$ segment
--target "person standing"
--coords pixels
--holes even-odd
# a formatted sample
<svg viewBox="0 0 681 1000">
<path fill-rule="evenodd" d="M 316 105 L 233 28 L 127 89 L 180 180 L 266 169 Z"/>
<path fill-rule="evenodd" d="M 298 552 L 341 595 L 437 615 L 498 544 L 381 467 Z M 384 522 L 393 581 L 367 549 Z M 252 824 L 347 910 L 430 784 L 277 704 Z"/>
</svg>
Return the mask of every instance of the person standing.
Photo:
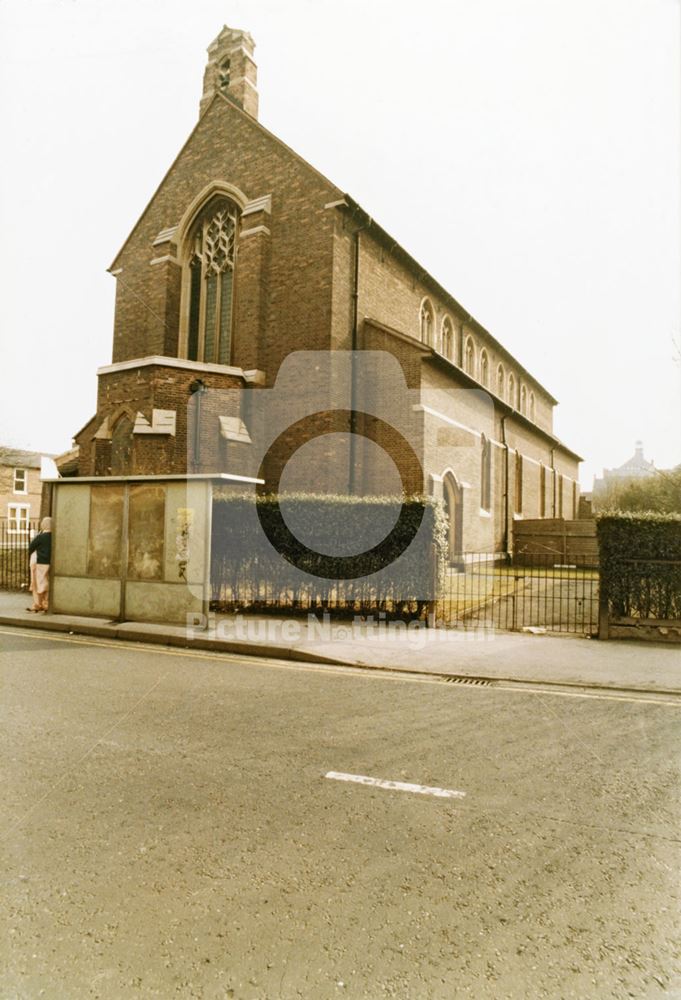
<svg viewBox="0 0 681 1000">
<path fill-rule="evenodd" d="M 30 587 L 33 597 L 33 606 L 26 609 L 31 612 L 41 612 L 46 613 L 48 609 L 49 587 L 49 574 L 51 558 L 51 517 L 44 517 L 41 523 L 40 531 L 32 540 L 29 545 L 29 551 L 31 570 L 31 583 Z"/>
</svg>

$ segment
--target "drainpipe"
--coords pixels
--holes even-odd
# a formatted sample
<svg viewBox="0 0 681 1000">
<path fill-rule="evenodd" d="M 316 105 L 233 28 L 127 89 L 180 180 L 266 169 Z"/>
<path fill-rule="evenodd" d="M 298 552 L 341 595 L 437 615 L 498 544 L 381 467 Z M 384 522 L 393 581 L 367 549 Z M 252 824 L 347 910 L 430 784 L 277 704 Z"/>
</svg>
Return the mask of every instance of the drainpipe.
<svg viewBox="0 0 681 1000">
<path fill-rule="evenodd" d="M 360 266 L 360 233 L 368 227 L 370 221 L 355 230 L 354 237 L 354 259 L 352 295 L 353 320 L 352 324 L 351 345 L 352 356 L 351 369 L 350 434 L 349 461 L 349 494 L 354 495 L 356 481 L 355 465 L 356 457 L 356 430 L 357 426 L 356 403 L 357 392 L 356 383 L 356 353 L 358 349 L 359 315 L 359 288 Z"/>
<path fill-rule="evenodd" d="M 552 481 L 552 518 L 556 518 L 556 488 L 555 455 L 555 447 L 551 446 L 551 459 Z"/>
<path fill-rule="evenodd" d="M 192 466 L 195 472 L 200 471 L 200 448 L 201 406 L 202 396 L 205 392 L 207 387 L 202 379 L 196 379 L 189 386 L 190 397 L 196 396 L 194 414 Z"/>
<path fill-rule="evenodd" d="M 509 448 L 506 436 L 506 415 L 502 415 L 501 420 L 502 443 L 504 448 L 504 489 L 503 496 L 504 506 L 503 529 L 503 550 L 508 556 L 509 546 Z"/>
</svg>

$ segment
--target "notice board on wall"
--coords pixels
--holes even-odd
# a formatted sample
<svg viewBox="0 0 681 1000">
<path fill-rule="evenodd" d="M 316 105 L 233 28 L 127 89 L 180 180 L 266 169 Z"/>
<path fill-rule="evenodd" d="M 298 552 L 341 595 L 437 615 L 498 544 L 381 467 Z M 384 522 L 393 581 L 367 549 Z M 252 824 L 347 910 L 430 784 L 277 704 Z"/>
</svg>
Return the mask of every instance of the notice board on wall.
<svg viewBox="0 0 681 1000">
<path fill-rule="evenodd" d="M 163 486 L 145 484 L 131 487 L 129 494 L 128 523 L 128 578 L 132 580 L 163 580 L 163 566 L 165 519 L 165 490 Z"/>
<path fill-rule="evenodd" d="M 102 578 L 120 578 L 124 500 L 124 487 L 120 485 L 96 485 L 91 488 L 90 501 L 90 514 L 87 553 L 87 576 Z"/>
</svg>

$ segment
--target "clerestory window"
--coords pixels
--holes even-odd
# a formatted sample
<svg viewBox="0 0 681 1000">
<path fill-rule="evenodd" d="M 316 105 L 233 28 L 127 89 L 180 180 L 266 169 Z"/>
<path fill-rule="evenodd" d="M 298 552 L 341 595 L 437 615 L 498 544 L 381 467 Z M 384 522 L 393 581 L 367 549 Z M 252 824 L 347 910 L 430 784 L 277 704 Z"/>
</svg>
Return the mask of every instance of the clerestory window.
<svg viewBox="0 0 681 1000">
<path fill-rule="evenodd" d="M 442 354 L 447 358 L 452 360 L 454 339 L 452 323 L 450 318 L 447 315 L 442 322 L 441 333 L 441 344 Z"/>
<path fill-rule="evenodd" d="M 466 373 L 475 378 L 475 347 L 472 339 L 470 336 L 466 338 L 464 353 L 464 369 Z"/>
<path fill-rule="evenodd" d="M 426 298 L 423 301 L 420 308 L 420 334 L 422 342 L 430 346 L 433 345 L 434 317 L 434 311 L 431 302 Z"/>
<path fill-rule="evenodd" d="M 189 303 L 187 333 L 187 359 L 229 365 L 231 358 L 232 322 L 235 254 L 238 214 L 236 206 L 225 197 L 210 202 L 195 223 L 189 242 Z"/>
<path fill-rule="evenodd" d="M 487 353 L 485 349 L 483 349 L 480 356 L 480 382 L 484 387 L 488 387 L 489 379 L 489 361 Z"/>
</svg>

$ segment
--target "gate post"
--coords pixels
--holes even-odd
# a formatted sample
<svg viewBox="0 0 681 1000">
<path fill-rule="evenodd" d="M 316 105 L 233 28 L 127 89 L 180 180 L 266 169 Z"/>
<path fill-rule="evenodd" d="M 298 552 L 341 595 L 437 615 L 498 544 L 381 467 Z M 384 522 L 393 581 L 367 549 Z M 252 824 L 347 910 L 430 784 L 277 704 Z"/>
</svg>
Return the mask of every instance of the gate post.
<svg viewBox="0 0 681 1000">
<path fill-rule="evenodd" d="M 599 594 L 599 608 L 598 631 L 598 636 L 599 640 L 607 640 L 609 637 L 609 612 L 607 595 L 603 586 L 603 580 L 601 575 Z"/>
<path fill-rule="evenodd" d="M 437 546 L 431 543 L 430 550 L 430 598 L 427 603 L 426 619 L 427 627 L 436 627 L 437 606 L 439 597 L 439 563 Z"/>
</svg>

